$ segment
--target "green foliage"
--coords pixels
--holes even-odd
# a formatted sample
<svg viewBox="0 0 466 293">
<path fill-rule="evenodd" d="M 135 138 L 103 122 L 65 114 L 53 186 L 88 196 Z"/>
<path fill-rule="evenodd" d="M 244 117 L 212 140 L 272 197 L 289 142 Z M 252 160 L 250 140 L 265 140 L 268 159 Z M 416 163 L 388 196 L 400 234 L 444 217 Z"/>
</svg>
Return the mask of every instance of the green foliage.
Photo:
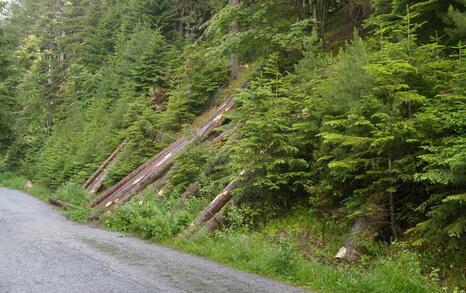
<svg viewBox="0 0 466 293">
<path fill-rule="evenodd" d="M 154 190 L 149 188 L 139 196 L 131 200 L 128 204 L 121 206 L 115 210 L 106 214 L 104 220 L 105 225 L 111 229 L 123 232 L 135 234 L 146 239 L 150 239 L 156 241 L 166 241 L 170 239 L 185 228 L 194 215 L 199 209 L 202 203 L 199 199 L 193 198 L 188 201 L 181 209 L 177 205 L 178 199 L 173 197 L 157 198 L 154 195 Z"/>
<path fill-rule="evenodd" d="M 208 157 L 212 155 L 211 151 L 204 145 L 196 145 L 189 148 L 179 155 L 176 159 L 174 165 L 171 169 L 167 175 L 168 177 L 167 183 L 172 186 L 174 186 L 174 190 L 175 194 L 181 194 L 188 186 L 190 184 L 194 182 L 200 178 L 204 170 Z"/>
<path fill-rule="evenodd" d="M 167 177 L 167 198 L 155 198 L 151 189 L 105 217 L 110 228 L 140 235 L 145 238 L 168 242 L 229 182 L 242 171 L 248 172 L 235 194 L 234 205 L 226 210 L 226 229 L 214 236 L 199 234 L 176 245 L 257 272 L 303 284 L 325 292 L 426 292 L 433 289 L 421 274 L 417 256 L 404 251 L 363 261 L 362 268 L 333 267 L 316 260 L 329 260 L 342 240 L 343 228 L 337 226 L 338 239 L 328 236 L 326 223 L 352 223 L 353 219 L 379 205 L 392 212 L 390 233 L 385 227 L 379 234 L 380 240 L 407 240 L 427 248 L 440 257 L 464 254 L 466 189 L 465 93 L 464 0 L 373 0 L 373 15 L 365 22 L 364 39 L 355 34 L 352 41 L 331 53 L 324 50 L 342 44 L 346 35 L 326 33 L 328 26 L 352 27 L 368 1 L 353 0 L 349 1 L 241 1 L 234 8 L 219 0 L 186 1 L 150 0 L 106 1 L 74 0 L 22 0 L 14 2 L 0 24 L 0 180 L 22 189 L 27 178 L 34 180 L 33 192 L 45 198 L 54 190 L 60 198 L 70 202 L 69 217 L 83 221 L 90 212 L 86 203 L 92 198 L 79 187 L 125 138 L 130 140 L 109 172 L 104 187 L 109 187 L 184 133 L 193 131 L 186 124 L 225 96 L 233 95 L 238 105 L 229 118 L 238 129 L 222 145 L 210 146 L 203 144 L 191 147 L 178 157 Z M 321 241 L 330 243 L 319 251 L 319 241 L 307 246 L 303 258 L 302 245 L 297 244 L 299 225 L 288 223 L 257 231 L 278 215 L 300 220 Z M 225 91 L 218 91 L 228 83 L 227 59 L 236 54 L 242 64 L 242 76 Z M 199 181 L 200 189 L 186 205 L 179 205 L 177 198 L 193 181 Z M 291 212 L 295 206 L 304 206 L 313 214 L 297 215 Z M 372 257 L 385 250 L 372 243 Z M 19 179 L 7 174 L 9 169 L 24 175 Z M 244 63 L 263 64 L 259 70 L 246 69 L 253 66 Z M 310 224 L 305 218 L 321 217 Z"/>
<path fill-rule="evenodd" d="M 202 47 L 194 45 L 186 48 L 183 57 L 184 63 L 176 70 L 173 88 L 170 92 L 170 97 L 167 105 L 167 109 L 163 114 L 161 128 L 172 131 L 179 130 L 180 126 L 190 121 L 204 109 L 206 104 L 210 102 L 219 89 L 224 86 L 227 80 L 227 70 L 226 61 L 222 58 L 218 58 L 214 55 L 207 54 Z"/>
<path fill-rule="evenodd" d="M 250 87 L 239 94 L 235 98 L 242 104 L 239 110 L 244 114 L 236 123 L 241 126 L 239 138 L 232 147 L 232 168 L 238 173 L 245 169 L 249 172 L 248 181 L 255 187 L 265 191 L 276 191 L 288 186 L 293 190 L 293 183 L 301 180 L 307 176 L 303 171 L 307 165 L 305 161 L 296 157 L 298 150 L 289 139 L 292 132 L 292 123 L 294 119 L 297 97 L 291 86 L 290 80 L 279 73 L 275 57 L 264 68 L 257 79 L 251 82 Z"/>
<path fill-rule="evenodd" d="M 317 261 L 317 257 L 311 256 L 298 249 L 295 242 L 288 236 L 267 235 L 265 231 L 243 233 L 245 232 L 218 233 L 213 237 L 201 233 L 187 240 L 181 239 L 174 243 L 175 247 L 213 259 L 243 269 L 271 277 L 283 279 L 298 285 L 302 285 L 309 289 L 321 292 L 440 292 L 440 288 L 432 284 L 421 272 L 421 266 L 419 260 L 419 256 L 404 249 L 394 249 L 386 256 L 376 260 L 371 260 L 360 266 L 335 266 L 323 262 Z M 293 228 L 286 225 L 287 229 Z"/>
<path fill-rule="evenodd" d="M 88 193 L 80 184 L 70 183 L 66 183 L 59 188 L 54 194 L 54 197 L 64 201 L 67 203 L 67 208 L 64 214 L 70 219 L 81 222 L 86 222 L 90 215 L 92 210 L 89 206 L 89 201 L 93 200 L 95 196 Z"/>
</svg>

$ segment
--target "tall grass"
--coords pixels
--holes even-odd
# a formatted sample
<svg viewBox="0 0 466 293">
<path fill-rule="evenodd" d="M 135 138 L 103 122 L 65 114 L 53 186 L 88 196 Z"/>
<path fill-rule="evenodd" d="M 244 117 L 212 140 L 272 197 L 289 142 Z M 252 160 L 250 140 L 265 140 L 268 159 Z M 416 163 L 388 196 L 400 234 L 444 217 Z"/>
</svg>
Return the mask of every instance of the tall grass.
<svg viewBox="0 0 466 293">
<path fill-rule="evenodd" d="M 295 245 L 288 239 L 283 239 L 276 243 L 272 243 L 259 233 L 229 232 L 231 233 L 218 233 L 214 236 L 199 234 L 192 238 L 179 240 L 173 243 L 174 247 L 196 254 L 201 255 L 232 266 L 269 277 L 283 280 L 321 292 L 340 292 L 348 293 L 353 292 L 408 293 L 441 292 L 440 288 L 431 283 L 421 272 L 421 268 L 417 254 L 402 250 L 387 256 L 379 258 L 369 264 L 363 265 L 353 265 L 325 263 L 313 258 L 306 258 L 297 250 Z"/>
</svg>

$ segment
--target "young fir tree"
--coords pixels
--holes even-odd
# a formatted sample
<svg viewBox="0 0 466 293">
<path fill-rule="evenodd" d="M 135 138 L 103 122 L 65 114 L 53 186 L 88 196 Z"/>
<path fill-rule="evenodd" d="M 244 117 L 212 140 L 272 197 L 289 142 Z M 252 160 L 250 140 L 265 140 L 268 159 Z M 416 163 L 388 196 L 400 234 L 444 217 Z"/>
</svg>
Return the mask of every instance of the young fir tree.
<svg viewBox="0 0 466 293">
<path fill-rule="evenodd" d="M 295 90 L 288 76 L 283 76 L 278 70 L 277 56 L 272 56 L 261 71 L 258 77 L 251 82 L 248 88 L 240 92 L 236 97 L 240 105 L 239 110 L 242 114 L 235 124 L 240 125 L 239 137 L 231 147 L 232 155 L 231 169 L 238 174 L 242 171 L 246 171 L 248 175 L 246 179 L 246 193 L 256 198 L 261 194 L 268 197 L 263 199 L 283 205 L 291 202 L 289 198 L 293 192 L 298 191 L 301 182 L 309 175 L 306 171 L 307 162 L 298 156 L 298 149 L 291 138 L 294 131 L 292 127 L 297 115 L 298 103 L 300 96 Z"/>
</svg>

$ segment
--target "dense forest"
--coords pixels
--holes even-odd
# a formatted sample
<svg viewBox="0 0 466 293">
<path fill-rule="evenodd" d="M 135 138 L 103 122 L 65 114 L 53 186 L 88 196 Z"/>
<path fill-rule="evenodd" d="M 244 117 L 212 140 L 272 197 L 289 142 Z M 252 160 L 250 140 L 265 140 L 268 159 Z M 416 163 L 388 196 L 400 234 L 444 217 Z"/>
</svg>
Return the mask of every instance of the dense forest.
<svg viewBox="0 0 466 293">
<path fill-rule="evenodd" d="M 128 140 L 106 172 L 100 191 L 107 190 L 180 137 L 190 137 L 225 100 L 233 99 L 234 107 L 206 138 L 183 147 L 161 178 L 124 203 L 104 213 L 99 219 L 103 225 L 213 258 L 249 270 L 325 292 L 464 292 L 466 281 L 466 0 L 123 0 L 19 0 L 0 3 L 0 174 L 4 181 L 29 180 L 39 194 L 50 194 L 70 203 L 69 217 L 86 221 L 92 212 L 88 202 L 97 197 L 81 187 L 123 141 Z M 200 212 L 226 187 L 232 186 L 232 198 L 214 217 L 219 223 L 211 232 L 186 230 Z M 333 258 L 343 244 L 341 261 Z"/>
</svg>

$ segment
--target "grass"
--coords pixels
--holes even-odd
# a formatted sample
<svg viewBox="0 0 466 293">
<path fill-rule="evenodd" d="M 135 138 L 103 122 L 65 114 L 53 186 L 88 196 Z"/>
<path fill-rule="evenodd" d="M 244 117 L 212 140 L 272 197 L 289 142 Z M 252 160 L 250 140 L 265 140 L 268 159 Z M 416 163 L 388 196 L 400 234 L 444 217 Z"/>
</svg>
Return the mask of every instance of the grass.
<svg viewBox="0 0 466 293">
<path fill-rule="evenodd" d="M 179 205 L 176 197 L 156 198 L 153 191 L 149 189 L 126 204 L 105 215 L 103 222 L 108 228 L 154 241 L 194 254 L 206 257 L 230 266 L 320 292 L 409 292 L 418 293 L 442 291 L 437 284 L 422 273 L 422 267 L 418 255 L 399 245 L 381 247 L 372 251 L 380 253 L 363 260 L 360 264 L 354 265 L 334 263 L 333 257 L 342 242 L 347 227 L 327 224 L 326 235 L 322 240 L 322 224 L 308 210 L 300 209 L 287 216 L 273 221 L 262 227 L 253 229 L 239 219 L 243 226 L 233 223 L 234 228 L 225 229 L 212 235 L 202 230 L 190 237 L 182 238 L 175 237 L 190 221 L 206 203 L 201 199 L 195 197 L 182 206 Z"/>
<path fill-rule="evenodd" d="M 371 250 L 371 254 L 357 264 L 335 263 L 333 257 L 343 240 L 348 227 L 332 223 L 324 224 L 306 209 L 297 209 L 284 217 L 276 219 L 260 227 L 253 227 L 233 210 L 230 220 L 231 227 L 213 234 L 208 234 L 202 230 L 190 237 L 180 238 L 175 237 L 193 219 L 206 203 L 205 199 L 195 197 L 180 205 L 177 196 L 156 197 L 153 189 L 149 188 L 129 202 L 104 215 L 102 223 L 107 228 L 164 244 L 174 248 L 205 257 L 236 268 L 293 284 L 311 290 L 321 292 L 358 292 L 403 293 L 446 292 L 465 293 L 458 288 L 441 288 L 438 269 L 426 270 L 419 255 L 400 244 L 380 246 Z M 61 187 L 53 193 L 37 184 L 27 191 L 25 187 L 26 179 L 10 173 L 0 173 L 0 185 L 26 191 L 44 200 L 50 195 L 68 202 L 69 206 L 65 213 L 68 218 L 77 221 L 86 221 L 90 212 L 87 203 L 94 197 L 84 191 L 80 185 L 69 183 Z"/>
<path fill-rule="evenodd" d="M 330 247 L 335 247 L 336 243 L 330 243 L 319 248 L 315 246 L 313 255 L 303 253 L 295 237 L 293 233 L 279 236 L 269 233 L 283 226 L 283 222 L 277 221 L 258 231 L 245 230 L 220 232 L 213 236 L 201 232 L 189 239 L 183 239 L 172 242 L 173 247 L 195 254 L 204 256 L 234 267 L 268 277 L 281 280 L 319 292 L 441 292 L 440 288 L 422 274 L 418 255 L 401 247 L 395 249 L 391 248 L 389 253 L 383 256 L 364 260 L 360 265 L 337 264 L 332 262 L 330 258 L 324 256 L 329 255 Z M 294 224 L 298 224 L 297 220 Z"/>
</svg>

